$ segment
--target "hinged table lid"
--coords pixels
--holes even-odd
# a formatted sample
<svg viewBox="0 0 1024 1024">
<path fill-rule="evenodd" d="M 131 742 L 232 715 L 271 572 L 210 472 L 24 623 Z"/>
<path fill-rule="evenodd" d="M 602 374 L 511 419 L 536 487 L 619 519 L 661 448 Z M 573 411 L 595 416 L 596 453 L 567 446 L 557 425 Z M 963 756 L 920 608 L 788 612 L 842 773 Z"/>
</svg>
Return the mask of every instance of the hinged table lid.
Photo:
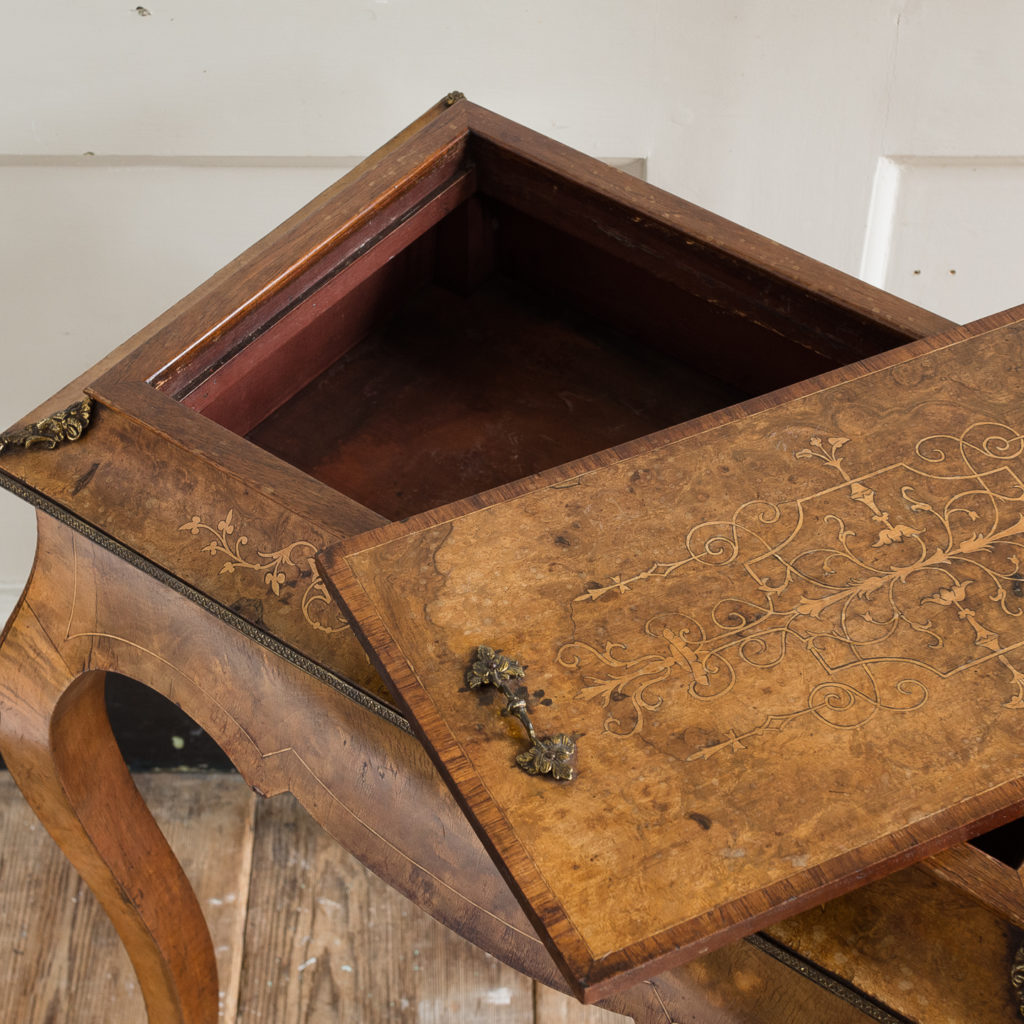
<svg viewBox="0 0 1024 1024">
<path fill-rule="evenodd" d="M 925 341 L 790 390 L 791 400 L 724 412 L 604 455 L 348 540 L 325 555 L 324 571 L 460 800 L 579 993 L 593 999 L 922 857 L 1019 813 L 1024 795 L 1024 372 L 1024 324 Z M 525 715 L 540 734 L 570 734 L 578 741 L 577 776 L 571 783 L 520 771 L 515 758 L 530 748 L 521 721 L 500 713 L 506 699 L 487 685 L 472 690 L 465 677 L 482 644 L 527 665 L 523 679 L 508 675 L 509 690 L 526 696 Z"/>
</svg>

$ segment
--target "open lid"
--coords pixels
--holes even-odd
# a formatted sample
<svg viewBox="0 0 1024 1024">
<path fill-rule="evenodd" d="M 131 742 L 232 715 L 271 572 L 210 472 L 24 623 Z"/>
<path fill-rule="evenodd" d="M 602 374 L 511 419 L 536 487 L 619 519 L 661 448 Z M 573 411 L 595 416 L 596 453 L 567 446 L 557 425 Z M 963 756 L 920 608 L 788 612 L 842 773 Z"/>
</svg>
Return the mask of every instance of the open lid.
<svg viewBox="0 0 1024 1024">
<path fill-rule="evenodd" d="M 931 339 L 595 457 L 344 541 L 323 556 L 326 576 L 465 809 L 579 994 L 591 1001 L 1018 815 L 1024 800 L 1024 411 L 1024 323 Z M 578 741 L 577 776 L 571 783 L 520 771 L 516 760 L 531 744 L 492 686 L 469 687 L 466 675 L 482 644 L 527 665 L 524 679 L 508 676 L 538 734 L 571 734 Z"/>
</svg>

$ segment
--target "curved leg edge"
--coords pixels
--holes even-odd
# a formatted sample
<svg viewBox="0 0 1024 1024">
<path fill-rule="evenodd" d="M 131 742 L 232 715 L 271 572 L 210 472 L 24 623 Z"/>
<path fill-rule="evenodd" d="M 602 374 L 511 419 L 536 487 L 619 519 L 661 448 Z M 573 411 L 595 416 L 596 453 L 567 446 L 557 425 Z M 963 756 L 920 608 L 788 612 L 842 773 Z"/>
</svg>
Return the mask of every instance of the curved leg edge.
<svg viewBox="0 0 1024 1024">
<path fill-rule="evenodd" d="M 150 1024 L 215 1024 L 218 1017 L 218 984 L 212 942 L 194 892 L 132 780 L 111 733 L 104 706 L 104 673 L 92 670 L 74 678 L 24 603 L 0 647 L 0 750 L 15 781 L 41 821 L 103 905 L 130 955 L 145 1000 Z"/>
</svg>

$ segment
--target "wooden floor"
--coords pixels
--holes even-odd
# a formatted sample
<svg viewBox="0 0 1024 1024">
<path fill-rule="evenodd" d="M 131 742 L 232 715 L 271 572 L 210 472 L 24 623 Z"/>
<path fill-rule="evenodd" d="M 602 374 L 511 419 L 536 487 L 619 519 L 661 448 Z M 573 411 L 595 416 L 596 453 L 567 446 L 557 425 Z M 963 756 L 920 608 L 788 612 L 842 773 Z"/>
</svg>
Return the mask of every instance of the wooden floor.
<svg viewBox="0 0 1024 1024">
<path fill-rule="evenodd" d="M 260 800 L 235 775 L 162 773 L 137 776 L 138 784 L 195 887 L 212 932 L 220 974 L 221 1020 L 225 1024 L 395 1024 L 614 1024 L 627 1018 L 578 1004 L 524 978 L 447 931 L 361 867 L 322 832 L 290 797 Z M 129 960 L 106 917 L 29 810 L 6 772 L 0 772 L 0 1021 L 21 1024 L 129 1024 L 146 1019 Z"/>
</svg>

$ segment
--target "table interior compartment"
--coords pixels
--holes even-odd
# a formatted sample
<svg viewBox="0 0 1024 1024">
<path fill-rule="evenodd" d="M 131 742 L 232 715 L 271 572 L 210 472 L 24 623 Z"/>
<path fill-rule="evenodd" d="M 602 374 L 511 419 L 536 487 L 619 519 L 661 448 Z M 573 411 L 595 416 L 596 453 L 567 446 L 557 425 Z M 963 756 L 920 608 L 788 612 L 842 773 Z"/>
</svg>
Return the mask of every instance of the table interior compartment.
<svg viewBox="0 0 1024 1024">
<path fill-rule="evenodd" d="M 836 367 L 843 361 L 812 340 L 823 331 L 796 318 L 788 336 L 761 307 L 774 284 L 751 279 L 748 309 L 707 282 L 723 272 L 713 255 L 686 286 L 647 267 L 634 242 L 614 252 L 554 222 L 478 192 L 438 218 L 436 198 L 404 221 L 402 245 L 385 239 L 319 285 L 180 397 L 185 404 L 387 518 L 402 518 L 633 439 Z M 834 348 L 853 358 L 903 340 L 876 324 L 858 334 L 858 348 L 846 351 L 838 319 Z"/>
</svg>

